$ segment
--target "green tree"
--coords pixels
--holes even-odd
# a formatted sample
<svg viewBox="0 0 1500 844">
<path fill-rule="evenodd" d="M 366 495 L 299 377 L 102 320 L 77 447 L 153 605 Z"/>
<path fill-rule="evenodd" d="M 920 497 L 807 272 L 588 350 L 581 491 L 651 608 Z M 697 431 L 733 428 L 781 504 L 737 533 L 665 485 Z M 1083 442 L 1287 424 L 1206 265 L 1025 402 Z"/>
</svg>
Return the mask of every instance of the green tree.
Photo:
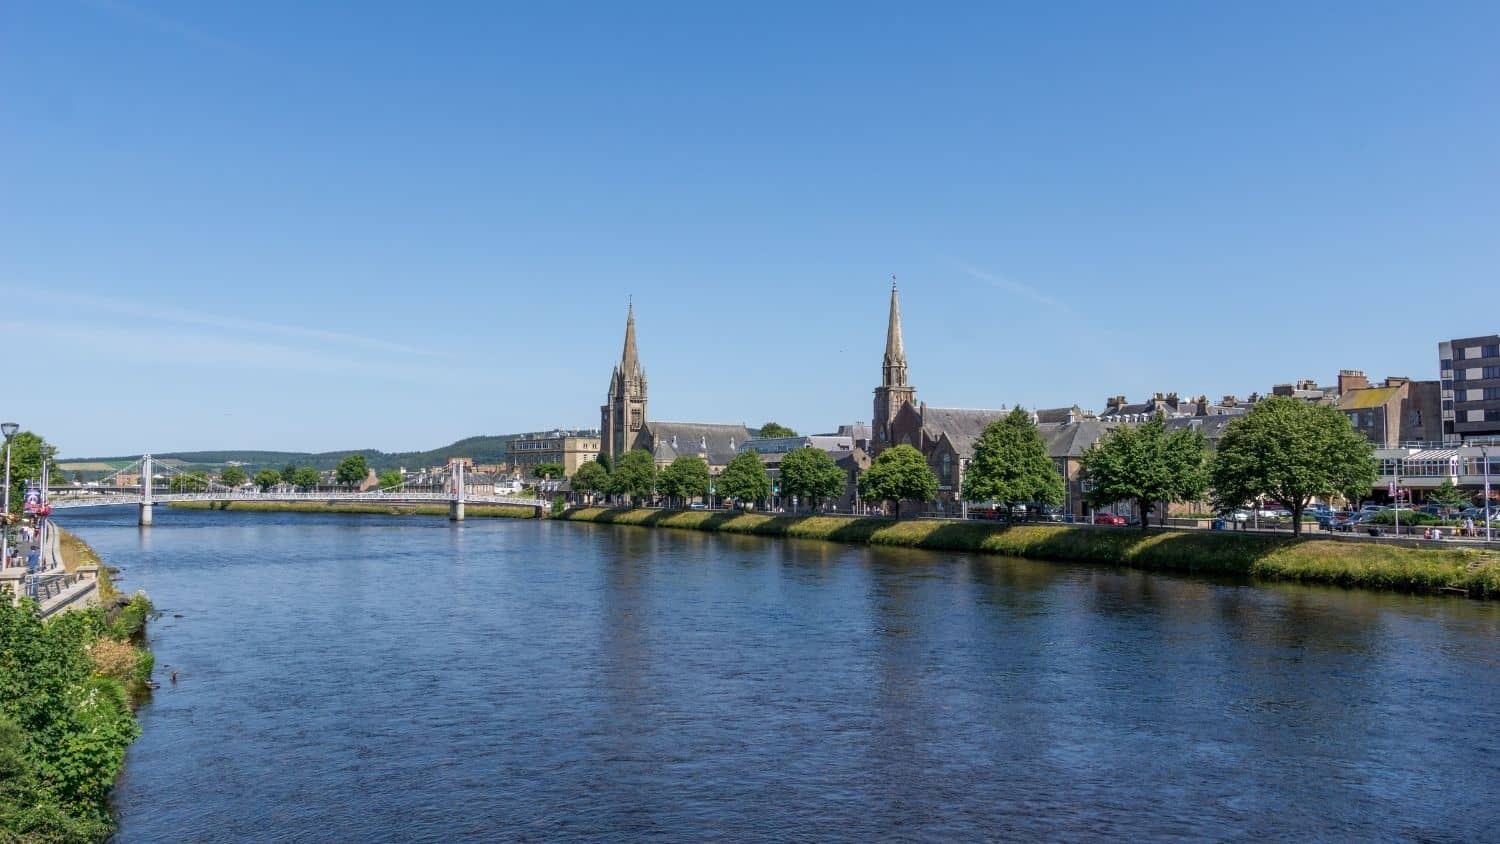
<svg viewBox="0 0 1500 844">
<path fill-rule="evenodd" d="M 572 491 L 588 495 L 608 491 L 610 480 L 610 475 L 604 464 L 597 461 L 583 462 L 570 480 Z"/>
<path fill-rule="evenodd" d="M 754 452 L 746 451 L 738 454 L 729 462 L 720 476 L 716 485 L 718 493 L 722 496 L 735 499 L 738 504 L 763 502 L 771 496 L 771 484 L 760 456 Z"/>
<path fill-rule="evenodd" d="M 1332 406 L 1310 404 L 1290 397 L 1274 397 L 1255 404 L 1248 414 L 1229 423 L 1209 469 L 1216 504 L 1221 510 L 1242 506 L 1262 496 L 1271 496 L 1292 512 L 1293 535 L 1300 535 L 1302 513 L 1314 497 L 1341 494 L 1368 494 L 1377 477 L 1372 445 L 1353 429 L 1346 415 Z"/>
<path fill-rule="evenodd" d="M 228 466 L 220 474 L 220 482 L 226 486 L 233 488 L 238 488 L 246 482 L 247 476 L 244 470 L 237 466 Z"/>
<path fill-rule="evenodd" d="M 309 490 L 318 486 L 322 482 L 321 474 L 315 469 L 309 466 L 296 467 L 287 479 L 289 483 L 304 490 Z"/>
<path fill-rule="evenodd" d="M 378 479 L 379 489 L 388 490 L 401 486 L 404 479 L 402 473 L 398 470 L 388 470 L 378 475 Z"/>
<path fill-rule="evenodd" d="M 294 463 L 288 463 L 280 472 L 281 477 L 285 482 L 294 484 L 294 477 L 298 468 Z"/>
<path fill-rule="evenodd" d="M 274 469 L 267 468 L 259 471 L 254 476 L 253 481 L 257 488 L 262 492 L 267 492 L 282 481 L 282 477 L 281 473 Z"/>
<path fill-rule="evenodd" d="M 768 421 L 759 429 L 759 437 L 766 438 L 795 437 L 798 435 L 796 431 L 788 427 L 779 424 L 773 421 Z"/>
<path fill-rule="evenodd" d="M 1169 433 L 1160 415 L 1141 425 L 1121 427 L 1109 432 L 1083 455 L 1081 462 L 1083 475 L 1090 488 L 1085 496 L 1096 506 L 1132 499 L 1138 506 L 1143 531 L 1149 527 L 1149 516 L 1159 502 L 1193 501 L 1201 499 L 1207 486 L 1206 443 L 1200 431 L 1189 426 Z"/>
<path fill-rule="evenodd" d="M 368 474 L 368 466 L 364 454 L 350 454 L 341 460 L 335 469 L 335 479 L 340 485 L 351 486 L 364 482 Z"/>
<path fill-rule="evenodd" d="M 782 460 L 780 470 L 781 493 L 783 497 L 793 496 L 813 507 L 823 500 L 837 498 L 843 494 L 845 486 L 845 474 L 828 454 L 821 449 L 805 447 L 787 453 Z"/>
<path fill-rule="evenodd" d="M 595 462 L 602 466 L 607 474 L 613 472 L 613 463 L 608 453 L 601 451 L 596 454 Z"/>
<path fill-rule="evenodd" d="M 537 464 L 533 467 L 532 472 L 533 476 L 538 478 L 549 479 L 562 477 L 565 473 L 563 464 L 551 462 Z"/>
<path fill-rule="evenodd" d="M 657 487 L 660 493 L 684 504 L 692 497 L 707 495 L 709 486 L 709 468 L 703 460 L 695 456 L 680 456 L 660 472 L 657 482 Z"/>
<path fill-rule="evenodd" d="M 609 493 L 624 496 L 630 504 L 652 495 L 655 488 L 656 476 L 656 468 L 654 460 L 650 452 L 642 449 L 634 449 L 620 457 L 610 475 Z"/>
<path fill-rule="evenodd" d="M 1017 407 L 1004 417 L 988 425 L 976 443 L 974 455 L 964 473 L 961 494 L 967 501 L 996 501 L 1010 505 L 1037 503 L 1057 505 L 1065 499 L 1063 481 L 1047 452 L 1046 445 L 1030 413 Z"/>
<path fill-rule="evenodd" d="M 1447 511 L 1459 510 L 1472 504 L 1472 496 L 1458 488 L 1451 479 L 1447 479 L 1430 493 L 1429 500 Z"/>
<path fill-rule="evenodd" d="M 865 500 L 891 502 L 898 517 L 900 501 L 928 502 L 935 498 L 938 485 L 937 480 L 921 453 L 911 445 L 900 445 L 884 450 L 861 477 L 859 483 L 860 494 Z"/>
<path fill-rule="evenodd" d="M 172 492 L 187 493 L 205 492 L 209 486 L 209 478 L 206 472 L 179 472 L 172 476 L 168 487 Z"/>
<path fill-rule="evenodd" d="M 13 436 L 11 443 L 11 487 L 10 500 L 12 512 L 20 512 L 24 505 L 24 485 L 26 480 L 35 480 L 40 478 L 43 460 L 50 466 L 55 466 L 55 447 L 48 444 L 38 435 L 29 431 L 21 431 Z M 61 476 L 56 471 L 49 471 L 50 481 L 62 481 Z M 3 449 L 3 440 L 0 440 L 0 449 Z M 4 459 L 0 453 L 0 462 Z"/>
</svg>

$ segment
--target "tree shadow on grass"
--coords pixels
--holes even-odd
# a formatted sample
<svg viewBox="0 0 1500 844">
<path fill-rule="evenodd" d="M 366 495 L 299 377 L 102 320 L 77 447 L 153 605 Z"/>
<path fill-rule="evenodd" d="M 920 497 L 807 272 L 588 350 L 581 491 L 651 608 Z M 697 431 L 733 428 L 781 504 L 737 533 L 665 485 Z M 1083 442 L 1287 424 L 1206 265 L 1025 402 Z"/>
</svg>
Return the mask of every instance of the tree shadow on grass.
<svg viewBox="0 0 1500 844">
<path fill-rule="evenodd" d="M 1463 591 L 1476 598 L 1500 594 L 1500 577 L 1487 569 L 1455 576 L 1450 563 L 1436 557 L 1416 557 L 1394 549 L 1351 545 L 1324 537 L 1157 529 L 1146 531 L 1108 526 L 927 520 L 818 515 L 779 515 L 737 511 L 637 510 L 619 508 L 595 511 L 579 517 L 589 521 L 767 536 L 829 540 L 849 543 L 1024 557 L 1032 559 L 1235 576 L 1246 576 L 1418 592 Z M 1275 561 L 1262 565 L 1266 558 L 1281 554 Z"/>
</svg>

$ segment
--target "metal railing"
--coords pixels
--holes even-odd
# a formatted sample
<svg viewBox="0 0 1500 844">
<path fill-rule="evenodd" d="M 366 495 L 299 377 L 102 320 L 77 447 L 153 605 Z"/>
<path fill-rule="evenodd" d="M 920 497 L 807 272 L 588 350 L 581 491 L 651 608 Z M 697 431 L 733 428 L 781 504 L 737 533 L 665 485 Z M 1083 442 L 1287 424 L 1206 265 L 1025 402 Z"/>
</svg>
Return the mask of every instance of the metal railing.
<svg viewBox="0 0 1500 844">
<path fill-rule="evenodd" d="M 176 501 L 291 501 L 421 503 L 426 502 L 444 503 L 460 500 L 453 492 L 326 492 L 208 492 L 152 494 L 151 503 L 168 503 Z M 144 503 L 144 495 L 116 493 L 100 495 L 57 495 L 50 502 L 54 510 Z M 498 495 L 479 495 L 466 492 L 462 500 L 465 504 L 504 504 L 529 507 L 543 507 L 551 505 L 548 500 L 522 496 Z"/>
</svg>

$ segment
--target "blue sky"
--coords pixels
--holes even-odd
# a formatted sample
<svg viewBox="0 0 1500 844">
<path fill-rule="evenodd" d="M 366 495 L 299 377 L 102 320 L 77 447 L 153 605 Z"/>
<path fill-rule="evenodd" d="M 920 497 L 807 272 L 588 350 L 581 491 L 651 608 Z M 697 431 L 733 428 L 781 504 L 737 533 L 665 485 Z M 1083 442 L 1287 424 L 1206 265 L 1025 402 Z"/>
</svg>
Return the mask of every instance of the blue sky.
<svg viewBox="0 0 1500 844">
<path fill-rule="evenodd" d="M 18 369 L 0 413 L 44 433 L 71 456 L 210 448 L 428 449 L 467 435 L 594 424 L 620 344 L 627 296 L 634 295 L 654 418 L 783 423 L 808 431 L 868 417 L 879 368 L 890 274 L 900 276 L 911 379 L 930 404 L 1101 407 L 1107 395 L 1246 393 L 1304 377 L 1330 382 L 1340 368 L 1435 378 L 1437 340 L 1500 331 L 1494 296 L 1500 253 L 1500 52 L 1494 49 L 1500 6 L 1492 3 L 622 4 L 358 3 L 11 0 L 0 15 L 0 224 L 0 332 Z"/>
</svg>

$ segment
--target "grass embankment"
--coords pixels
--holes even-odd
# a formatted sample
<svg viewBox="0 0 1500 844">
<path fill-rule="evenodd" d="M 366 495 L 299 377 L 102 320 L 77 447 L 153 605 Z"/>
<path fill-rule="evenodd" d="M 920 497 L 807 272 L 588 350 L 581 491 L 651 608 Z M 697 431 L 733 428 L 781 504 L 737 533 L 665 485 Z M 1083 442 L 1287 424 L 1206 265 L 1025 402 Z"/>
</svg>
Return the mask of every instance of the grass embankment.
<svg viewBox="0 0 1500 844">
<path fill-rule="evenodd" d="M 1022 525 L 930 520 L 893 521 L 884 519 L 832 516 L 773 516 L 753 513 L 575 508 L 559 516 L 568 520 L 838 541 L 937 550 L 992 553 L 1046 560 L 1124 565 L 1143 569 L 1243 575 L 1259 578 L 1425 593 L 1460 590 L 1471 597 L 1500 598 L 1500 555 L 1461 547 L 1413 548 L 1373 543 L 1207 531 L 1156 531 L 1144 534 L 1136 530 L 1062 525 Z"/>
<path fill-rule="evenodd" d="M 70 572 L 75 571 L 79 566 L 91 565 L 96 567 L 99 596 L 101 600 L 106 602 L 118 597 L 119 593 L 114 585 L 109 571 L 92 547 L 75 535 L 58 527 L 59 535 L 59 547 L 64 568 Z"/>
<path fill-rule="evenodd" d="M 103 841 L 114 829 L 107 799 L 130 744 L 139 733 L 132 703 L 144 694 L 155 660 L 142 645 L 145 622 L 153 608 L 142 594 L 122 606 L 71 611 L 41 622 L 33 602 L 0 602 L 0 841 L 52 842 Z"/>
<path fill-rule="evenodd" d="M 338 514 L 397 515 L 448 516 L 449 510 L 447 504 L 398 504 L 354 502 L 282 501 L 179 501 L 168 503 L 173 508 L 204 510 L 223 510 L 253 512 L 286 512 Z M 484 518 L 538 518 L 538 512 L 535 508 L 492 504 L 465 504 L 465 517 Z"/>
</svg>

